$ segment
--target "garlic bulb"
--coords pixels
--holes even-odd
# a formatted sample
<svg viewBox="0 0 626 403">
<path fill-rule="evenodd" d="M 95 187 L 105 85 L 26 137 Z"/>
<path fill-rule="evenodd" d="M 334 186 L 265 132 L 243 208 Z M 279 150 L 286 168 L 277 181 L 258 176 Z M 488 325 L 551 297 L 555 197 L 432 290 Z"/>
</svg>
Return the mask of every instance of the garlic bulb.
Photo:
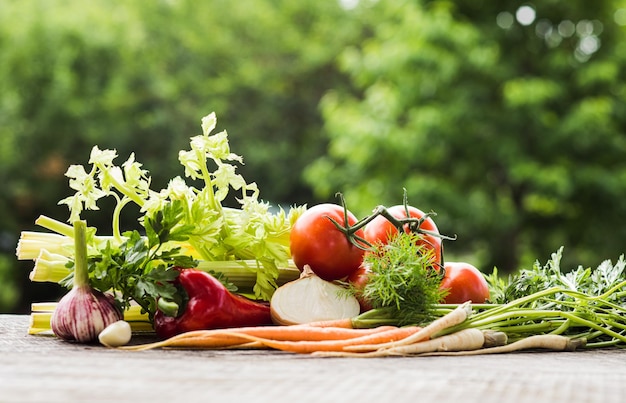
<svg viewBox="0 0 626 403">
<path fill-rule="evenodd" d="M 52 316 L 50 324 L 53 333 L 62 339 L 86 343 L 95 341 L 101 331 L 111 324 L 123 318 L 123 314 L 115 303 L 113 297 L 92 288 L 89 284 L 86 239 L 86 222 L 77 220 L 74 225 L 75 258 L 73 288 L 61 298 Z"/>
<path fill-rule="evenodd" d="M 87 285 L 85 286 L 74 287 L 60 300 L 52 316 L 50 324 L 51 328 L 55 335 L 65 340 L 82 342 L 86 343 L 95 341 L 101 331 L 105 329 L 110 324 L 122 319 L 123 316 L 115 304 L 112 297 L 94 289 Z"/>
<path fill-rule="evenodd" d="M 360 311 L 359 301 L 353 296 L 348 294 L 344 288 L 334 283 L 322 279 L 313 273 L 306 265 L 300 278 L 283 285 L 274 292 L 270 302 L 271 314 L 273 322 L 280 325 L 288 325 L 301 324 L 319 321 L 353 318 L 358 315 Z"/>
</svg>

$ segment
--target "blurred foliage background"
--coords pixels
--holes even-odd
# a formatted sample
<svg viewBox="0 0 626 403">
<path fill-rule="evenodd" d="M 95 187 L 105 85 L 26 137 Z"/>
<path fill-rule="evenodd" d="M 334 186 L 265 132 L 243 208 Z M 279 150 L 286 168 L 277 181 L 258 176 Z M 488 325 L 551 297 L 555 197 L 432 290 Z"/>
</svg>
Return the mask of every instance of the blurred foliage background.
<svg viewBox="0 0 626 403">
<path fill-rule="evenodd" d="M 117 149 L 121 163 L 132 153 L 152 173 L 155 190 L 165 186 L 169 178 L 183 174 L 176 156 L 200 130 L 200 118 L 215 110 L 219 128 L 228 130 L 232 150 L 245 158 L 240 171 L 249 182 L 257 181 L 263 199 L 282 206 L 336 201 L 335 192 L 343 192 L 351 210 L 362 217 L 378 204 L 400 204 L 406 187 L 410 204 L 434 213 L 441 232 L 459 237 L 445 246 L 448 260 L 469 260 L 487 273 L 495 267 L 504 274 L 546 259 L 562 245 L 566 264 L 592 266 L 625 253 L 626 179 L 626 2 L 622 0 L 524 2 L 484 0 L 433 1 L 371 0 L 255 0 L 225 1 L 157 0 L 153 1 L 3 0 L 0 4 L 0 176 L 5 190 L 0 196 L 0 312 L 28 312 L 30 302 L 51 300 L 61 292 L 55 285 L 30 283 L 28 276 L 31 264 L 14 259 L 20 231 L 35 230 L 34 221 L 41 213 L 64 221 L 70 214 L 56 203 L 71 193 L 64 172 L 70 164 L 86 164 L 92 146 Z M 105 208 L 87 219 L 104 234 L 111 223 Z M 128 214 L 126 225 L 136 227 L 136 215 Z"/>
</svg>

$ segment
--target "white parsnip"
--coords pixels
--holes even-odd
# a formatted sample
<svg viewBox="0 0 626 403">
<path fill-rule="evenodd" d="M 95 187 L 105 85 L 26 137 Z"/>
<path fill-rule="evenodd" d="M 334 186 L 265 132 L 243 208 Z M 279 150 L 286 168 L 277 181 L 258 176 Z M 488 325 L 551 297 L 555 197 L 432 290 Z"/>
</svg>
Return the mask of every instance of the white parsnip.
<svg viewBox="0 0 626 403">
<path fill-rule="evenodd" d="M 476 350 L 483 347 L 485 340 L 483 331 L 473 328 L 460 330 L 460 331 L 439 337 L 421 342 L 384 349 L 377 350 L 387 355 L 412 355 L 433 352 L 451 352 Z"/>
<path fill-rule="evenodd" d="M 565 351 L 573 351 L 580 347 L 583 347 L 586 343 L 586 339 L 582 338 L 574 339 L 565 336 L 559 335 L 544 334 L 531 336 L 519 340 L 509 344 L 476 350 L 470 351 L 444 351 L 432 352 L 424 355 L 478 355 L 493 354 L 510 353 L 518 351 L 535 349 L 540 350 Z"/>
<path fill-rule="evenodd" d="M 369 351 L 377 349 L 390 348 L 412 344 L 430 339 L 438 333 L 445 329 L 459 324 L 463 322 L 468 318 L 472 311 L 471 304 L 467 302 L 458 306 L 453 310 L 445 315 L 435 320 L 423 328 L 418 332 L 404 339 L 397 341 L 374 346 L 370 345 L 363 345 L 346 347 L 346 351 L 353 351 L 357 352 L 362 351 Z"/>
<path fill-rule="evenodd" d="M 405 344 L 387 348 L 380 348 L 374 351 L 368 352 L 342 352 L 326 353 L 322 352 L 313 354 L 320 357 L 359 357 L 366 358 L 396 356 L 411 356 L 434 352 L 445 352 L 468 351 L 480 349 L 484 346 L 485 340 L 485 336 L 483 331 L 475 328 L 468 328 L 460 331 L 439 337 L 410 344 Z"/>
</svg>

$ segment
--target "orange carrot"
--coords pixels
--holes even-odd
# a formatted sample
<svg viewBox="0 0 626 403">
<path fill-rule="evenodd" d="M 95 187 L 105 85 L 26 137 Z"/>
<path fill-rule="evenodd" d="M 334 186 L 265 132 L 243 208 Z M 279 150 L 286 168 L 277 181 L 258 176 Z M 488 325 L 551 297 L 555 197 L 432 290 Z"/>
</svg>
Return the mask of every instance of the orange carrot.
<svg viewBox="0 0 626 403">
<path fill-rule="evenodd" d="M 419 331 L 419 327 L 412 326 L 410 327 L 394 328 L 356 338 L 343 340 L 297 341 L 287 341 L 272 339 L 266 339 L 250 335 L 246 335 L 234 333 L 229 333 L 232 335 L 238 335 L 247 338 L 248 340 L 257 342 L 274 349 L 296 353 L 306 354 L 321 351 L 343 351 L 344 347 L 355 345 L 364 344 L 375 346 L 375 344 L 393 342 L 409 337 Z"/>
<path fill-rule="evenodd" d="M 290 326 L 284 326 L 268 327 L 264 326 L 256 327 L 251 327 L 247 329 L 227 329 L 261 338 L 289 341 L 305 341 L 340 340 L 356 338 L 366 335 L 380 333 L 396 327 L 390 326 L 383 326 L 367 329 L 357 329 L 337 327 L 325 327 L 309 326 L 294 325 Z"/>
<path fill-rule="evenodd" d="M 180 334 L 163 341 L 141 345 L 122 347 L 128 350 L 143 350 L 162 347 L 208 348 L 218 348 L 235 347 L 240 344 L 249 342 L 251 337 L 266 340 L 301 342 L 348 340 L 385 332 L 397 328 L 393 326 L 384 326 L 368 329 L 352 329 L 328 327 L 310 327 L 298 325 L 291 326 L 264 326 L 192 331 Z"/>
<path fill-rule="evenodd" d="M 120 349 L 138 351 L 167 347 L 175 348 L 204 349 L 212 349 L 231 348 L 248 344 L 249 340 L 238 335 L 232 334 L 216 334 L 208 335 L 189 335 L 185 334 L 184 337 L 178 337 L 179 335 L 162 341 L 138 345 L 118 347 Z"/>
<path fill-rule="evenodd" d="M 374 328 L 362 329 L 356 329 L 336 327 L 323 327 L 300 325 L 289 325 L 287 326 L 257 326 L 234 328 L 193 331 L 174 336 L 179 338 L 190 337 L 210 336 L 225 333 L 223 332 L 249 335 L 261 338 L 288 341 L 303 341 L 340 340 L 360 337 L 365 335 L 378 333 L 397 328 L 393 326 L 382 326 Z"/>
<path fill-rule="evenodd" d="M 311 322 L 299 325 L 294 325 L 297 326 L 321 327 L 323 328 L 325 327 L 342 328 L 350 329 L 354 328 L 352 318 L 347 318 L 343 319 L 330 320 Z"/>
<path fill-rule="evenodd" d="M 203 349 L 242 349 L 265 348 L 264 344 L 257 342 L 251 342 L 242 337 L 232 337 L 224 335 L 216 335 L 209 337 L 191 337 L 179 339 L 167 345 L 166 347 L 171 348 Z"/>
</svg>

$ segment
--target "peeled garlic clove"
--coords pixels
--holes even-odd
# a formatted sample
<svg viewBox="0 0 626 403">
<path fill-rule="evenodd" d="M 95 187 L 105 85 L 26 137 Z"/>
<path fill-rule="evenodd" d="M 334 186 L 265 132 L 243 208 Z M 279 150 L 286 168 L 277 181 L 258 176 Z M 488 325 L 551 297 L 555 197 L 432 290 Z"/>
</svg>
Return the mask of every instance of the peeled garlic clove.
<svg viewBox="0 0 626 403">
<path fill-rule="evenodd" d="M 288 325 L 301 324 L 320 321 L 351 318 L 357 316 L 361 310 L 358 300 L 353 296 L 348 294 L 344 288 L 334 283 L 322 279 L 305 268 L 302 276 L 298 279 L 285 284 L 275 291 L 270 302 L 271 314 L 273 322 L 280 325 Z"/>
<path fill-rule="evenodd" d="M 124 320 L 120 320 L 109 325 L 99 334 L 98 338 L 101 344 L 108 347 L 117 347 L 125 345 L 129 342 L 132 336 L 132 332 L 130 324 Z"/>
</svg>

